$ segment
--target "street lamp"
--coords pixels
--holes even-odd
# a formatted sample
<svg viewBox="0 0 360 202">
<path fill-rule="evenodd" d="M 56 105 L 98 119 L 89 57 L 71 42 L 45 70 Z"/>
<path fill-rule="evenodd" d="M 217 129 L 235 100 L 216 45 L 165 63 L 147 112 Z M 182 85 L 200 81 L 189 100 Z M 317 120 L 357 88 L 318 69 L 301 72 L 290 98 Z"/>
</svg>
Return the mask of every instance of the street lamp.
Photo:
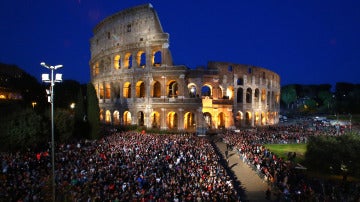
<svg viewBox="0 0 360 202">
<path fill-rule="evenodd" d="M 55 163 L 54 142 L 54 87 L 55 83 L 63 81 L 62 80 L 62 74 L 56 74 L 54 79 L 54 70 L 56 70 L 64 66 L 62 65 L 50 66 L 46 64 L 44 63 L 46 62 L 41 62 L 40 65 L 46 68 L 51 70 L 51 78 L 49 74 L 42 74 L 42 81 L 46 83 L 50 83 L 50 87 L 49 91 L 48 88 L 46 91 L 48 100 L 51 104 L 51 145 L 52 153 L 51 151 L 52 157 L 52 200 L 55 201 Z"/>
</svg>

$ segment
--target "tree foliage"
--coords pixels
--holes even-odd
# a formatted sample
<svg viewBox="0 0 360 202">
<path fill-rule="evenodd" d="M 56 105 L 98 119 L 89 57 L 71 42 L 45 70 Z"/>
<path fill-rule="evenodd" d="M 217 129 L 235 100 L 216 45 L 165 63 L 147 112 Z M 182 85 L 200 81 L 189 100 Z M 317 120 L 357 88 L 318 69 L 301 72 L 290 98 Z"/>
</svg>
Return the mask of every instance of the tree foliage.
<svg viewBox="0 0 360 202">
<path fill-rule="evenodd" d="M 350 175 L 360 177 L 360 162 L 357 160 L 360 159 L 360 138 L 358 134 L 349 133 L 345 135 L 335 137 L 333 136 L 314 136 L 310 138 L 307 146 L 307 150 L 305 154 L 305 161 L 307 166 L 311 169 L 319 172 L 323 172 L 331 174 L 336 174 L 345 176 Z"/>
<path fill-rule="evenodd" d="M 291 85 L 286 85 L 288 86 L 284 86 L 281 90 L 281 99 L 287 106 L 288 109 L 290 104 L 291 103 L 293 102 L 296 101 L 297 97 L 297 92 L 296 94 L 295 86 Z"/>
<path fill-rule="evenodd" d="M 91 139 L 97 139 L 101 137 L 100 130 L 100 110 L 98 100 L 95 89 L 92 83 L 88 83 L 87 88 L 87 116 L 89 127 L 89 134 Z"/>
<path fill-rule="evenodd" d="M 46 145 L 50 138 L 49 127 L 48 123 L 44 120 L 42 116 L 38 114 L 31 108 L 28 108 L 23 110 L 14 112 L 5 119 L 2 120 L 1 125 L 2 128 L 1 141 L 4 141 L 2 145 L 4 145 L 5 149 L 14 150 L 22 150 L 28 148 L 39 148 L 44 146 L 42 145 Z"/>
</svg>

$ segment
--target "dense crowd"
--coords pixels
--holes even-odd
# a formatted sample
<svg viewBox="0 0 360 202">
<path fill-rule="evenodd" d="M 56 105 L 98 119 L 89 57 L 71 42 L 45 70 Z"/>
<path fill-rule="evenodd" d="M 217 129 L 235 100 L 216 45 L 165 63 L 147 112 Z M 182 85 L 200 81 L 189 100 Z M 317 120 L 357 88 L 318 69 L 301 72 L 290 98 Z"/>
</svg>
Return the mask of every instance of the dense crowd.
<svg viewBox="0 0 360 202">
<path fill-rule="evenodd" d="M 311 179 L 306 177 L 303 170 L 305 168 L 293 161 L 297 153 L 289 153 L 288 159 L 283 159 L 278 157 L 265 147 L 264 144 L 275 143 L 305 143 L 310 136 L 327 135 L 337 136 L 342 134 L 335 129 L 329 128 L 319 128 L 322 126 L 317 126 L 313 129 L 303 124 L 301 125 L 294 125 L 260 128 L 245 130 L 236 133 L 232 131 L 228 131 L 222 134 L 223 141 L 231 148 L 238 152 L 240 158 L 251 167 L 266 181 L 272 186 L 273 192 L 276 196 L 277 200 L 284 201 L 356 201 L 360 199 L 360 185 L 357 183 L 344 182 L 338 183 L 313 178 Z"/>
<path fill-rule="evenodd" d="M 125 132 L 111 135 L 95 141 L 81 141 L 73 144 L 59 145 L 56 149 L 56 189 L 58 201 L 239 201 L 239 195 L 233 187 L 233 183 L 223 166 L 219 164 L 219 157 L 215 152 L 208 139 L 189 135 L 167 135 L 145 134 L 133 132 Z M 0 183 L 0 201 L 45 201 L 51 199 L 51 160 L 48 152 L 35 153 L 30 151 L 25 153 L 7 154 L 1 154 L 2 169 Z"/>
</svg>

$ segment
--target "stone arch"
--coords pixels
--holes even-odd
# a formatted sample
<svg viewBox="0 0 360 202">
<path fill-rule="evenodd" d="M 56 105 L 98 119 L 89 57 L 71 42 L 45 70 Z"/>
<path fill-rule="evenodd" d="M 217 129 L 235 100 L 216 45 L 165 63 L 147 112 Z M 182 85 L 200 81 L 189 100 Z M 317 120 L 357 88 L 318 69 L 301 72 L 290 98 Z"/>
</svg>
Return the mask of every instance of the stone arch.
<svg viewBox="0 0 360 202">
<path fill-rule="evenodd" d="M 130 82 L 126 82 L 125 84 L 124 82 L 123 89 L 123 97 L 126 98 L 131 98 L 131 84 Z"/>
<path fill-rule="evenodd" d="M 238 78 L 237 81 L 237 85 L 243 85 L 244 83 L 244 82 L 243 78 Z"/>
<path fill-rule="evenodd" d="M 116 70 L 121 68 L 121 57 L 118 53 L 118 55 L 115 55 L 114 60 L 114 69 L 116 69 Z"/>
<path fill-rule="evenodd" d="M 111 87 L 110 83 L 106 83 L 105 86 L 105 99 L 110 99 L 111 97 Z"/>
<path fill-rule="evenodd" d="M 110 124 L 111 122 L 111 114 L 110 110 L 106 110 L 105 115 L 105 123 Z"/>
<path fill-rule="evenodd" d="M 260 92 L 258 88 L 256 88 L 255 91 L 254 95 L 255 101 L 258 101 L 260 94 Z"/>
<path fill-rule="evenodd" d="M 145 83 L 142 81 L 138 81 L 136 84 L 136 97 L 139 98 L 144 98 L 145 96 L 145 91 L 146 93 L 145 88 Z"/>
<path fill-rule="evenodd" d="M 172 111 L 173 112 L 169 112 L 167 115 L 167 127 L 170 129 L 177 129 L 178 127 L 178 117 L 177 113 Z"/>
<path fill-rule="evenodd" d="M 195 121 L 195 117 L 194 113 L 190 112 L 186 112 L 188 113 L 185 113 L 184 118 L 184 129 L 195 129 L 196 126 L 195 123 L 196 125 Z"/>
<path fill-rule="evenodd" d="M 203 113 L 203 115 L 204 121 L 206 125 L 208 128 L 212 128 L 212 115 L 208 112 L 207 112 Z"/>
<path fill-rule="evenodd" d="M 99 86 L 99 97 L 100 99 L 104 99 L 104 87 L 102 83 L 100 83 Z"/>
<path fill-rule="evenodd" d="M 154 128 L 159 128 L 160 126 L 160 113 L 156 111 L 155 111 L 151 113 L 150 117 L 151 127 Z"/>
<path fill-rule="evenodd" d="M 251 126 L 251 122 L 252 118 L 251 112 L 247 111 L 245 115 L 245 125 L 247 126 Z"/>
<path fill-rule="evenodd" d="M 115 110 L 113 114 L 113 121 L 114 125 L 120 125 L 120 114 L 118 110 Z"/>
<path fill-rule="evenodd" d="M 197 91 L 196 86 L 194 83 L 190 83 L 190 85 L 189 83 L 187 87 L 189 92 L 189 97 L 191 98 L 195 98 L 196 96 Z"/>
<path fill-rule="evenodd" d="M 220 112 L 217 117 L 217 128 L 221 129 L 224 128 L 225 128 L 225 122 L 226 122 L 224 113 L 222 112 Z"/>
<path fill-rule="evenodd" d="M 124 125 L 131 125 L 132 123 L 131 112 L 127 111 L 126 110 L 123 114 L 123 121 Z"/>
<path fill-rule="evenodd" d="M 243 103 L 243 88 L 238 88 L 237 91 L 237 103 Z"/>
<path fill-rule="evenodd" d="M 153 53 L 152 63 L 154 67 L 160 67 L 162 64 L 162 52 L 159 50 L 155 50 Z"/>
<path fill-rule="evenodd" d="M 145 68 L 146 64 L 146 53 L 144 51 L 140 50 L 141 51 L 138 51 L 136 59 L 138 67 L 141 68 Z"/>
<path fill-rule="evenodd" d="M 157 98 L 161 97 L 161 83 L 157 81 L 154 81 L 151 89 L 151 97 Z"/>
<path fill-rule="evenodd" d="M 201 96 L 210 97 L 212 96 L 212 86 L 208 84 L 204 85 L 203 85 L 201 89 Z"/>
<path fill-rule="evenodd" d="M 266 91 L 267 90 L 263 89 L 261 91 L 261 100 L 263 103 L 266 99 Z"/>
<path fill-rule="evenodd" d="M 267 119 L 265 112 L 261 112 L 261 125 L 266 125 Z"/>
<path fill-rule="evenodd" d="M 99 63 L 97 62 L 93 67 L 93 76 L 97 76 L 98 75 L 100 71 L 99 70 Z"/>
<path fill-rule="evenodd" d="M 260 117 L 260 113 L 259 112 L 255 112 L 254 117 L 254 125 L 256 126 L 260 125 L 260 121 L 261 121 Z"/>
<path fill-rule="evenodd" d="M 137 114 L 137 122 L 138 126 L 144 126 L 144 122 L 145 118 L 143 111 L 139 111 Z"/>
<path fill-rule="evenodd" d="M 234 124 L 238 127 L 241 127 L 242 125 L 243 116 L 243 112 L 239 111 L 236 113 L 235 122 L 237 124 Z"/>
<path fill-rule="evenodd" d="M 125 54 L 124 63 L 124 67 L 127 69 L 131 69 L 132 67 L 132 58 L 133 60 L 132 55 L 131 53 L 127 53 Z"/>
<path fill-rule="evenodd" d="M 172 80 L 168 82 L 168 86 L 167 93 L 168 97 L 177 97 L 178 95 L 178 83 L 174 80 Z"/>
<path fill-rule="evenodd" d="M 246 93 L 246 103 L 252 103 L 252 89 L 251 88 L 247 88 Z"/>
</svg>

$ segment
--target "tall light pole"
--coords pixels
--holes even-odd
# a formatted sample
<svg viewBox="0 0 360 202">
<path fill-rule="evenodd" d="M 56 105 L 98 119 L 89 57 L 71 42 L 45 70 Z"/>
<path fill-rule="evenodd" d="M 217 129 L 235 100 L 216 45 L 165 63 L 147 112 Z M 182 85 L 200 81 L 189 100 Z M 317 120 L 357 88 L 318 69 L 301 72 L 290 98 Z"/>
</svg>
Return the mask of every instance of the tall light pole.
<svg viewBox="0 0 360 202">
<path fill-rule="evenodd" d="M 54 139 L 54 86 L 56 82 L 61 82 L 62 80 L 62 74 L 56 74 L 54 79 L 54 70 L 56 70 L 64 66 L 62 65 L 50 66 L 46 64 L 44 63 L 46 62 L 41 62 L 40 65 L 48 69 L 50 69 L 51 73 L 51 78 L 49 74 L 42 74 L 42 81 L 46 83 L 50 83 L 50 89 L 46 90 L 48 98 L 48 102 L 52 103 L 51 104 L 51 145 L 52 153 L 51 151 L 52 161 L 52 199 L 54 202 L 56 198 L 55 191 L 55 166 Z"/>
</svg>

